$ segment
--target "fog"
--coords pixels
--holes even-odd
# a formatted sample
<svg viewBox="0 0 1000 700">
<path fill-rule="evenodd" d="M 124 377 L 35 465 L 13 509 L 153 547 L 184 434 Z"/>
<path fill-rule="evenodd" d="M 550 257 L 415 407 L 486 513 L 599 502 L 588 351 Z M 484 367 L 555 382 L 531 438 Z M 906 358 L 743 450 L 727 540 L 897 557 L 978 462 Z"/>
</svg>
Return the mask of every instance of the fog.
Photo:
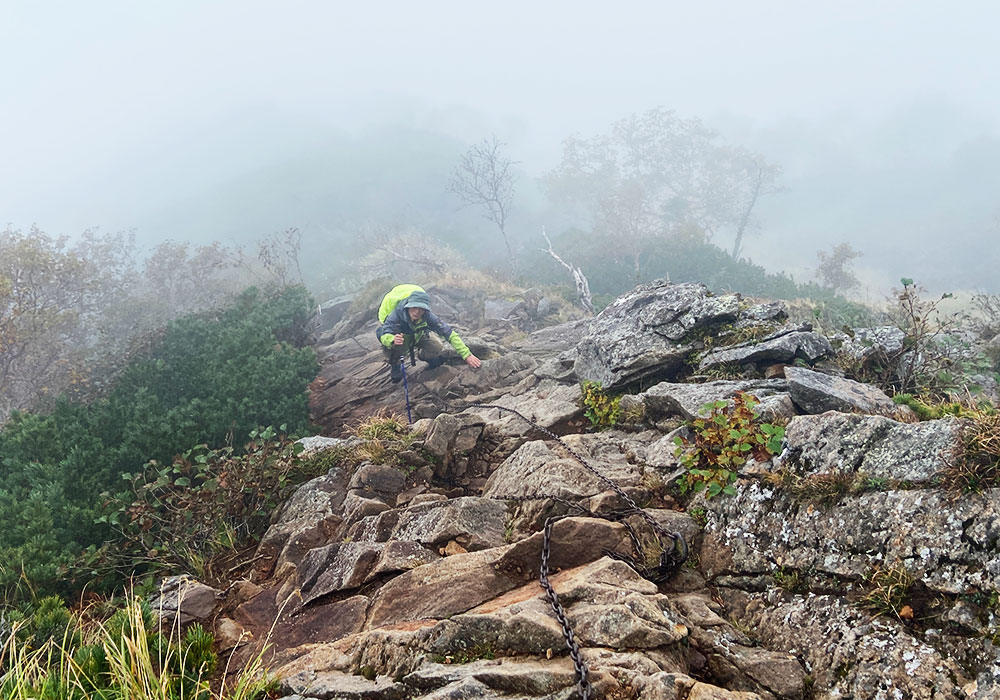
<svg viewBox="0 0 1000 700">
<path fill-rule="evenodd" d="M 207 3 L 9 3 L 0 22 L 0 161 L 0 225 L 73 236 L 87 229 L 131 230 L 147 245 L 164 239 L 242 241 L 291 227 L 303 229 L 308 240 L 347 239 L 368 224 L 415 227 L 440 238 L 489 232 L 489 225 L 447 194 L 448 176 L 465 147 L 492 134 L 506 143 L 520 174 L 511 231 L 517 245 L 530 247 L 540 225 L 566 225 L 552 210 L 537 179 L 557 166 L 567 136 L 596 137 L 621 118 L 660 106 L 716 129 L 725 142 L 758 152 L 783 171 L 780 192 L 761 199 L 757 210 L 760 226 L 743 245 L 746 258 L 806 281 L 814 273 L 817 251 L 845 241 L 864 254 L 857 263 L 863 294 L 878 294 L 902 276 L 914 277 L 933 290 L 1000 291 L 994 271 L 1000 261 L 1000 93 L 995 88 L 1000 5 L 971 1 L 945 9 L 940 2 L 734 3 L 592 2 L 426 3 L 220 2 Z M 732 240 L 713 240 L 727 251 Z"/>
</svg>

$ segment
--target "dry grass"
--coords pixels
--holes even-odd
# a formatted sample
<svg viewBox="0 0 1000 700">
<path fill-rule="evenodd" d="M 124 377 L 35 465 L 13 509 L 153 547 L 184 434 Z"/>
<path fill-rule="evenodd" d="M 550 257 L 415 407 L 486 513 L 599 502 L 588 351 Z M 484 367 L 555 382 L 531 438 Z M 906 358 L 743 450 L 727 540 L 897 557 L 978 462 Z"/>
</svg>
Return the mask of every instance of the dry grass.
<svg viewBox="0 0 1000 700">
<path fill-rule="evenodd" d="M 860 606 L 873 612 L 877 616 L 890 613 L 900 619 L 900 613 L 906 605 L 912 588 L 917 580 L 901 562 L 888 566 L 877 566 L 865 577 L 870 588 L 859 602 Z"/>
<path fill-rule="evenodd" d="M 207 655 L 211 637 L 203 631 L 192 628 L 183 633 L 179 626 L 161 632 L 157 630 L 155 620 L 139 599 L 130 593 L 121 612 L 108 621 L 85 624 L 79 617 L 60 639 L 50 639 L 34 649 L 20 640 L 15 627 L 0 646 L 0 696 L 6 700 L 36 700 L 41 697 L 56 700 L 86 700 L 90 698 L 141 698 L 151 700 L 258 700 L 274 689 L 274 682 L 264 673 L 260 655 L 252 660 L 223 688 L 213 687 L 213 674 L 216 667 L 214 655 Z"/>
<path fill-rule="evenodd" d="M 1000 486 L 1000 413 L 978 410 L 973 413 L 965 429 L 962 449 L 949 466 L 941 475 L 943 484 L 947 487 L 960 492 L 980 492 L 985 489 Z"/>
<path fill-rule="evenodd" d="M 395 463 L 396 455 L 410 446 L 414 439 L 408 423 L 404 417 L 383 409 L 365 419 L 351 430 L 352 434 L 362 439 L 363 443 L 352 450 L 355 460 L 387 464 Z"/>
</svg>

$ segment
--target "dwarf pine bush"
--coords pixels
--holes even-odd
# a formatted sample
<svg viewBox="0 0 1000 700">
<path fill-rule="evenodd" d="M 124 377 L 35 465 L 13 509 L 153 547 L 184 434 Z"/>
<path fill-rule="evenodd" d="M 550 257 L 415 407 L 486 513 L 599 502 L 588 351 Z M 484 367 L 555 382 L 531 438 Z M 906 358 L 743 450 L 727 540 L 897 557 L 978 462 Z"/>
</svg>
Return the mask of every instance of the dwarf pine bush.
<svg viewBox="0 0 1000 700">
<path fill-rule="evenodd" d="M 108 540 L 112 530 L 107 522 L 96 522 L 106 505 L 100 494 L 123 490 L 122 474 L 140 472 L 149 459 L 169 463 L 172 457 L 198 443 L 218 448 L 246 436 L 259 425 L 287 424 L 289 432 L 304 433 L 308 427 L 307 387 L 319 369 L 312 349 L 305 347 L 311 303 L 304 289 L 291 287 L 270 294 L 251 288 L 224 311 L 184 317 L 170 324 L 160 342 L 149 355 L 134 359 L 105 397 L 87 404 L 61 399 L 49 414 L 16 413 L 0 433 L 0 594 L 18 597 L 34 586 L 37 593 L 67 592 L 74 584 L 65 567 L 83 550 Z"/>
</svg>

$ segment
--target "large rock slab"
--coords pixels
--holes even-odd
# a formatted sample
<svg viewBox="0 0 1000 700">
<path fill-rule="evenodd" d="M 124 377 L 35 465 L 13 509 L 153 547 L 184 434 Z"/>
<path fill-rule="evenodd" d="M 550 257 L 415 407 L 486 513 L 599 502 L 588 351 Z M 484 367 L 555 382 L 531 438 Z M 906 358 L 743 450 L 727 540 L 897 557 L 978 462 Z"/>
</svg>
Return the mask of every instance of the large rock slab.
<svg viewBox="0 0 1000 700">
<path fill-rule="evenodd" d="M 787 381 L 779 379 L 766 380 L 714 381 L 698 384 L 662 382 L 637 395 L 645 407 L 646 415 L 654 419 L 665 416 L 676 416 L 689 420 L 699 415 L 700 409 L 706 404 L 721 400 L 728 400 L 741 391 L 755 396 L 762 402 L 769 398 L 789 393 L 789 385 Z"/>
<path fill-rule="evenodd" d="M 427 662 L 414 672 L 403 678 L 403 682 L 412 687 L 426 690 L 438 688 L 470 678 L 474 679 L 486 687 L 500 692 L 535 697 L 551 694 L 574 684 L 574 670 L 572 662 L 567 658 L 547 660 L 523 660 L 506 658 L 477 660 L 470 663 L 457 665 Z"/>
<path fill-rule="evenodd" d="M 875 700 L 883 698 L 911 698 L 915 700 L 963 700 L 969 697 L 961 687 L 968 681 L 963 670 L 933 647 L 915 638 L 897 621 L 888 617 L 875 618 L 847 604 L 843 599 L 828 595 L 814 596 L 782 596 L 777 593 L 750 596 L 741 602 L 742 612 L 739 616 L 766 642 L 774 642 L 798 650 L 810 668 L 814 683 L 813 690 L 825 697 L 853 698 L 857 700 Z"/>
<path fill-rule="evenodd" d="M 524 299 L 511 299 L 500 297 L 493 297 L 484 299 L 484 320 L 489 321 L 508 321 L 526 312 L 527 305 Z"/>
<path fill-rule="evenodd" d="M 659 281 L 637 287 L 608 306 L 593 320 L 587 334 L 576 348 L 576 374 L 581 379 L 599 382 L 607 389 L 615 389 L 651 376 L 666 378 L 679 371 L 697 343 L 694 337 L 701 330 L 735 320 L 739 314 L 739 298 L 734 295 L 712 297 L 705 286 L 696 284 L 677 284 Z"/>
<path fill-rule="evenodd" d="M 785 434 L 789 460 L 796 464 L 802 475 L 826 473 L 848 473 L 863 474 L 879 478 L 920 482 L 930 481 L 953 464 L 962 445 L 963 421 L 952 417 L 912 424 L 900 423 L 884 417 L 830 412 L 815 416 L 797 416 L 788 423 Z"/>
<path fill-rule="evenodd" d="M 555 356 L 567 350 L 574 348 L 586 334 L 590 324 L 590 318 L 576 320 L 540 329 L 531 333 L 525 338 L 514 341 L 511 345 L 514 349 L 539 359 L 544 359 Z"/>
<path fill-rule="evenodd" d="M 429 403 L 435 409 L 430 418 L 442 410 L 459 411 L 464 401 L 458 400 L 451 404 L 442 401 L 442 397 L 467 397 L 488 391 L 512 387 L 532 373 L 536 366 L 536 361 L 524 352 L 511 352 L 501 355 L 492 352 L 488 355 L 476 355 L 483 359 L 483 365 L 477 370 L 468 369 L 465 365 L 447 365 L 419 376 L 418 393 L 422 389 L 429 391 L 434 396 L 428 397 Z M 411 393 L 415 389 L 411 386 Z"/>
<path fill-rule="evenodd" d="M 359 587 L 366 579 L 380 553 L 381 548 L 370 544 L 351 542 L 338 542 L 311 550 L 305 556 L 297 569 L 298 587 L 302 592 L 302 603 L 306 604 L 329 593 Z"/>
<path fill-rule="evenodd" d="M 451 556 L 404 573 L 388 582 L 373 597 L 367 625 L 369 629 L 420 619 L 441 619 L 464 612 L 511 589 L 522 582 L 511 576 L 498 572 L 495 565 L 504 552 L 504 547 Z"/>
<path fill-rule="evenodd" d="M 785 376 L 788 381 L 791 398 L 803 412 L 813 414 L 823 413 L 829 411 L 855 412 L 879 415 L 892 416 L 898 414 L 898 407 L 886 394 L 876 387 L 844 378 L 829 375 L 803 368 L 790 366 L 785 368 Z"/>
<path fill-rule="evenodd" d="M 321 362 L 321 372 L 310 393 L 310 418 L 330 435 L 348 435 L 351 426 L 361 422 L 379 410 L 406 415 L 406 399 L 402 385 L 390 383 L 388 368 L 375 335 L 366 331 L 363 335 L 337 344 L 351 352 L 339 352 L 332 348 L 319 348 L 317 353 Z M 451 402 L 443 397 L 462 397 L 514 385 L 530 374 L 536 362 L 524 352 L 514 352 L 506 355 L 484 354 L 482 366 L 475 371 L 463 364 L 449 364 L 433 369 L 419 360 L 416 367 L 407 366 L 409 397 L 414 418 L 433 417 L 442 412 L 461 410 L 462 401 Z M 456 355 L 451 362 L 460 363 Z M 472 338 L 466 337 L 467 342 L 472 343 Z"/>
<path fill-rule="evenodd" d="M 416 542 L 408 541 L 391 541 L 384 544 L 381 548 L 378 558 L 370 570 L 366 578 L 366 582 L 380 576 L 410 570 L 434 562 L 441 556 Z"/>
<path fill-rule="evenodd" d="M 831 356 L 835 353 L 829 341 L 825 336 L 809 331 L 786 332 L 766 340 L 759 342 L 728 347 L 707 353 L 699 363 L 699 369 L 703 370 L 735 364 L 739 365 L 789 363 L 797 359 L 802 359 L 811 364 L 822 358 Z"/>
<path fill-rule="evenodd" d="M 360 438 L 354 436 L 346 438 L 335 438 L 316 435 L 317 436 L 308 436 L 295 441 L 303 447 L 300 456 L 306 456 L 332 449 L 336 449 L 340 448 L 347 449 L 357 446 L 363 442 Z"/>
<path fill-rule="evenodd" d="M 283 593 L 276 587 L 271 587 L 239 606 L 234 613 L 235 620 L 248 632 L 247 639 L 251 642 L 246 648 L 247 658 L 253 658 L 254 654 L 267 650 L 266 658 L 269 662 L 277 650 L 297 647 L 304 644 L 331 643 L 359 632 L 363 627 L 369 602 L 365 596 L 355 595 L 327 603 L 318 603 L 298 609 L 288 604 Z M 282 593 L 282 603 L 277 600 Z"/>
<path fill-rule="evenodd" d="M 601 558 L 608 552 L 631 556 L 636 555 L 626 527 L 622 524 L 597 518 L 579 517 L 567 517 L 557 521 L 552 525 L 549 562 L 551 570 L 573 568 Z M 513 571 L 520 575 L 528 575 L 538 568 L 542 552 L 543 532 L 536 533 L 506 548 L 496 563 L 497 570 Z"/>
<path fill-rule="evenodd" d="M 540 497 L 554 496 L 572 500 L 578 500 L 596 495 L 608 489 L 607 484 L 557 445 L 539 441 L 531 441 L 521 446 L 500 465 L 489 478 L 483 492 L 484 497 L 500 499 L 515 497 Z M 643 472 L 641 466 L 628 462 L 628 450 L 624 443 L 618 443 L 595 436 L 572 435 L 564 438 L 566 443 L 606 477 L 622 487 L 639 485 Z"/>
<path fill-rule="evenodd" d="M 351 478 L 349 484 L 349 489 L 364 498 L 375 498 L 384 502 L 389 505 L 394 505 L 398 496 L 407 486 L 407 474 L 397 467 L 380 464 L 366 463 L 359 466 Z"/>
<path fill-rule="evenodd" d="M 428 430 L 424 442 L 424 448 L 436 461 L 433 468 L 435 474 L 439 479 L 452 480 L 457 476 L 454 467 L 456 460 L 468 454 L 476 445 L 484 431 L 485 423 L 480 416 L 466 413 L 457 415 L 446 413 L 435 417 Z"/>
<path fill-rule="evenodd" d="M 552 429 L 583 416 L 583 409 L 581 401 L 582 393 L 579 384 L 566 384 L 550 379 L 546 379 L 521 393 L 505 393 L 487 404 L 500 406 L 516 411 L 533 423 L 547 429 Z M 490 424 L 492 430 L 503 436 L 518 436 L 529 433 L 533 430 L 532 425 L 516 415 L 507 411 L 475 407 L 470 407 L 464 412 Z"/>
<path fill-rule="evenodd" d="M 892 358 L 900 354 L 904 351 L 905 332 L 895 326 L 881 326 L 868 328 L 853 328 L 850 333 L 838 333 L 831 337 L 831 341 L 839 352 L 863 364 L 872 360 Z"/>
<path fill-rule="evenodd" d="M 403 700 L 410 696 L 406 686 L 388 677 L 383 677 L 370 680 L 360 675 L 352 675 L 334 671 L 321 672 L 305 671 L 284 679 L 280 683 L 279 690 L 285 693 L 294 694 L 304 699 L 327 700 Z"/>
<path fill-rule="evenodd" d="M 456 539 L 465 549 L 478 550 L 503 545 L 507 514 L 507 505 L 494 499 L 474 497 L 461 497 L 442 501 L 425 502 L 402 509 L 395 509 L 362 519 L 351 528 L 348 535 L 353 542 L 362 543 L 387 542 L 391 540 L 416 542 L 432 548 Z"/>
<path fill-rule="evenodd" d="M 470 610 L 530 581 L 535 578 L 541 556 L 541 532 L 532 537 L 512 545 L 447 557 L 441 560 L 406 572 L 388 582 L 374 597 L 368 620 L 368 629 L 419 619 L 444 619 Z M 580 518 L 565 518 L 555 523 L 552 529 L 550 564 L 552 568 L 579 566 L 603 557 L 606 550 L 632 555 L 633 547 L 627 531 L 623 525 L 598 519 Z M 638 578 L 625 563 L 614 562 L 615 575 L 620 579 L 626 568 L 631 576 Z M 643 581 L 654 590 L 656 585 Z"/>
<path fill-rule="evenodd" d="M 879 491 L 843 496 L 839 502 L 824 505 L 803 502 L 773 487 L 751 482 L 739 488 L 736 497 L 706 501 L 706 521 L 700 559 L 706 575 L 769 576 L 780 567 L 833 576 L 849 580 L 860 580 L 876 566 L 901 564 L 930 590 L 955 595 L 978 590 L 1000 590 L 1000 561 L 995 554 L 1000 538 L 1000 490 L 993 489 L 981 495 L 968 495 L 956 501 L 951 494 L 938 490 Z"/>
<path fill-rule="evenodd" d="M 176 575 L 162 580 L 156 593 L 150 602 L 150 607 L 160 618 L 173 624 L 178 623 L 183 625 L 193 621 L 204 621 L 210 619 L 221 601 L 221 592 L 186 575 Z"/>
<path fill-rule="evenodd" d="M 268 528 L 258 548 L 258 554 L 265 562 L 265 566 L 269 567 L 286 562 L 297 562 L 308 550 L 328 542 L 342 522 L 341 508 L 347 493 L 347 475 L 341 468 L 333 468 L 325 475 L 311 480 L 299 486 L 282 509 L 277 521 Z"/>
</svg>

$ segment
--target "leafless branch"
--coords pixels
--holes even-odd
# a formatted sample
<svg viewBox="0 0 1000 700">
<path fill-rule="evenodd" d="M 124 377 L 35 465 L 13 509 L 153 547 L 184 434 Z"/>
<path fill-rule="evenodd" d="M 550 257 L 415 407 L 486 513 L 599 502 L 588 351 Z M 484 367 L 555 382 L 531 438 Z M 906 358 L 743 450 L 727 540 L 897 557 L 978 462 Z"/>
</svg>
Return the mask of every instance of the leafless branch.
<svg viewBox="0 0 1000 700">
<path fill-rule="evenodd" d="M 542 250 L 547 253 L 558 263 L 570 272 L 573 278 L 576 287 L 577 295 L 581 305 L 589 313 L 594 314 L 594 309 L 588 280 L 580 268 L 574 266 L 566 262 L 553 250 L 551 242 L 543 226 L 541 233 L 547 244 L 547 248 Z"/>
</svg>

